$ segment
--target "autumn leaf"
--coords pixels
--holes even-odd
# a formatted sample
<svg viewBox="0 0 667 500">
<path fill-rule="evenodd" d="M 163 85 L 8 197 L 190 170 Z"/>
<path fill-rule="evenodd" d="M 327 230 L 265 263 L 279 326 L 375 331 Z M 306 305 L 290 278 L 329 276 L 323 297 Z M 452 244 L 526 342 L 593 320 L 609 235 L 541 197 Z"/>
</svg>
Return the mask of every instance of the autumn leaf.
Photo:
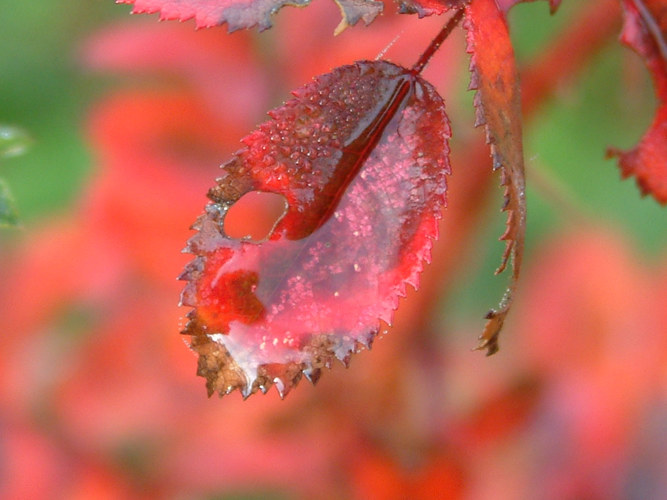
<svg viewBox="0 0 667 500">
<path fill-rule="evenodd" d="M 210 27 L 226 23 L 230 32 L 240 29 L 257 27 L 260 31 L 272 27 L 271 16 L 285 5 L 300 7 L 307 6 L 311 0 L 248 0 L 239 2 L 231 0 L 118 0 L 119 3 L 134 4 L 133 13 L 160 13 L 160 18 L 166 20 L 178 20 L 183 21 L 194 18 L 198 28 Z M 342 14 L 343 18 L 336 31 L 337 34 L 347 26 L 355 25 L 361 18 L 366 24 L 370 24 L 383 9 L 383 3 L 375 0 L 336 0 Z"/>
<path fill-rule="evenodd" d="M 520 93 L 514 55 L 504 14 L 494 0 L 473 0 L 466 8 L 467 49 L 471 56 L 471 79 L 470 88 L 477 90 L 474 101 L 476 109 L 476 126 L 485 125 L 487 142 L 490 146 L 494 169 L 501 170 L 501 182 L 505 189 L 505 203 L 503 209 L 508 212 L 507 228 L 501 239 L 507 241 L 500 267 L 495 273 L 502 273 L 511 259 L 513 267 L 511 282 L 497 310 L 491 310 L 487 315 L 488 322 L 480 339 L 479 349 L 486 349 L 489 356 L 498 350 L 498 336 L 511 305 L 520 270 L 523 251 L 526 213 L 525 196 L 525 180 L 522 141 Z"/>
<path fill-rule="evenodd" d="M 352 353 L 370 346 L 383 321 L 390 324 L 400 296 L 404 296 L 407 283 L 417 288 L 424 261 L 428 261 L 446 191 L 445 175 L 449 172 L 447 139 L 451 135 L 441 96 L 414 71 L 382 61 L 365 61 L 342 67 L 293 92 L 294 98 L 268 113 L 272 118 L 242 140 L 245 147 L 223 166 L 223 175 L 209 193 L 211 202 L 194 226 L 199 232 L 189 240 L 187 250 L 196 256 L 180 278 L 188 281 L 182 296 L 182 304 L 194 307 L 183 333 L 192 336 L 192 348 L 200 354 L 198 374 L 206 378 L 208 391 L 226 394 L 237 388 L 246 396 L 275 384 L 283 396 L 305 375 L 313 381 L 336 359 L 347 363 Z M 236 203 L 249 192 L 268 192 L 284 197 L 284 209 L 269 234 L 260 241 L 232 238 L 227 234 L 226 219 Z"/>
<path fill-rule="evenodd" d="M 635 148 L 626 152 L 613 148 L 608 149 L 609 155 L 618 156 L 623 178 L 634 174 L 640 188 L 644 194 L 650 194 L 662 204 L 667 204 L 667 0 L 623 0 L 625 21 L 621 39 L 624 43 L 632 48 L 643 58 L 651 73 L 655 84 L 659 105 L 653 123 Z"/>
</svg>

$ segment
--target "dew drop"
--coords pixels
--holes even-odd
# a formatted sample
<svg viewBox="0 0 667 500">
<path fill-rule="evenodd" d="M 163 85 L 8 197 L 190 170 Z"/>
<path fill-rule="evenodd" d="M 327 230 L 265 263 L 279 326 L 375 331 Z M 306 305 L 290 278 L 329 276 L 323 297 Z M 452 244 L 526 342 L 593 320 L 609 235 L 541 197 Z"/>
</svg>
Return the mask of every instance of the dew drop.
<svg viewBox="0 0 667 500">
<path fill-rule="evenodd" d="M 0 125 L 0 158 L 16 156 L 23 154 L 29 147 L 32 141 L 29 135 L 23 130 L 17 127 L 5 125 Z"/>
</svg>

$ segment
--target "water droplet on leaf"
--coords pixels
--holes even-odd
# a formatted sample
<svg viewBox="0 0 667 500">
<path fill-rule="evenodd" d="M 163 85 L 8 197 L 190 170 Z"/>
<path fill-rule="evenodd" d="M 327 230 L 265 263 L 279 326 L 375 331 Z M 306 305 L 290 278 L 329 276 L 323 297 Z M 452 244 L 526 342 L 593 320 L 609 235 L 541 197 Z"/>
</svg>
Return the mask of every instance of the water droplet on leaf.
<svg viewBox="0 0 667 500">
<path fill-rule="evenodd" d="M 222 167 L 226 174 L 210 192 L 212 201 L 199 223 L 199 232 L 187 243 L 198 264 L 182 275 L 188 282 L 183 294 L 194 307 L 183 333 L 192 336 L 191 347 L 199 353 L 199 374 L 206 378 L 209 392 L 227 393 L 237 387 L 245 396 L 274 384 L 284 396 L 304 373 L 317 379 L 320 368 L 329 366 L 337 359 L 345 363 L 362 346 L 368 347 L 380 328 L 380 319 L 391 318 L 405 283 L 416 283 L 429 253 L 444 200 L 445 178 L 449 172 L 447 140 L 450 134 L 443 101 L 431 85 L 409 70 L 380 60 L 340 67 L 300 89 L 292 99 L 270 113 L 271 118 L 243 140 L 245 147 Z M 231 220 L 249 221 L 251 209 L 243 216 L 235 214 L 250 193 L 274 193 L 282 202 L 282 210 L 261 233 L 263 238 L 244 239 L 247 229 L 232 233 Z M 270 167 L 263 160 L 268 154 L 277 161 Z M 272 139 L 277 133 L 286 134 L 278 145 Z M 350 106 L 350 97 L 355 95 L 356 105 Z"/>
</svg>

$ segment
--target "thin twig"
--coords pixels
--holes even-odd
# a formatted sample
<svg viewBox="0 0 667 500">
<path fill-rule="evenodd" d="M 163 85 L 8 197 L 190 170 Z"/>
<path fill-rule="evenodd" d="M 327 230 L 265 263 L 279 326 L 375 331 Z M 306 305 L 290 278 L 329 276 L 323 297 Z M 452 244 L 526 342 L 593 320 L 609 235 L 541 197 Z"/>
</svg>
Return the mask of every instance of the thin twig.
<svg viewBox="0 0 667 500">
<path fill-rule="evenodd" d="M 421 73 L 431 58 L 463 18 L 464 13 L 464 9 L 459 9 L 451 18 L 426 49 L 411 70 L 412 73 L 417 74 Z"/>
</svg>

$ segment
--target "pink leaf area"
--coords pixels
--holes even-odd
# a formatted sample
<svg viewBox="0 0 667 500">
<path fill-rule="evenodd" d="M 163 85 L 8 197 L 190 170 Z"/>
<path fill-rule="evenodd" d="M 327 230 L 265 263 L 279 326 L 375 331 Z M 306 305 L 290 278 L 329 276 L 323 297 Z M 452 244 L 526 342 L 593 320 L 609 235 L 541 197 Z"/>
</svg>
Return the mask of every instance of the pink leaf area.
<svg viewBox="0 0 667 500">
<path fill-rule="evenodd" d="M 631 47 L 643 58 L 653 77 L 659 104 L 652 124 L 635 148 L 626 152 L 611 148 L 608 153 L 619 157 L 619 163 L 623 177 L 634 175 L 640 188 L 644 194 L 651 194 L 661 204 L 667 204 L 667 0 L 623 0 L 625 19 L 621 41 Z"/>
<path fill-rule="evenodd" d="M 271 16 L 285 5 L 303 7 L 309 4 L 311 0 L 153 0 L 118 0 L 119 3 L 134 4 L 133 13 L 160 13 L 160 18 L 167 20 L 186 20 L 194 18 L 198 28 L 210 27 L 227 23 L 229 31 L 257 27 L 260 31 L 272 27 Z M 355 24 L 362 18 L 367 25 L 383 10 L 383 3 L 375 0 L 336 0 L 344 17 L 336 32 L 341 32 L 346 26 Z"/>
<path fill-rule="evenodd" d="M 199 231 L 188 242 L 187 250 L 195 256 L 180 278 L 188 281 L 182 295 L 182 304 L 193 307 L 183 332 L 191 337 L 191 346 L 199 355 L 198 374 L 206 378 L 209 393 L 226 394 L 238 388 L 246 396 L 275 384 L 282 396 L 296 384 L 303 373 L 314 382 L 323 367 L 329 367 L 336 358 L 346 364 L 353 353 L 370 346 L 383 321 L 390 324 L 400 297 L 405 295 L 407 283 L 417 288 L 424 262 L 428 260 L 445 199 L 450 130 L 441 96 L 418 73 L 383 61 L 365 61 L 338 68 L 293 92 L 293 98 L 269 113 L 271 118 L 242 140 L 244 147 L 222 166 L 223 173 L 208 195 L 211 201 L 193 227 Z M 273 197 L 273 213 L 261 234 L 246 236 L 227 226 L 234 210 L 245 205 L 236 217 L 250 221 L 266 216 L 245 202 L 250 193 Z"/>
</svg>

